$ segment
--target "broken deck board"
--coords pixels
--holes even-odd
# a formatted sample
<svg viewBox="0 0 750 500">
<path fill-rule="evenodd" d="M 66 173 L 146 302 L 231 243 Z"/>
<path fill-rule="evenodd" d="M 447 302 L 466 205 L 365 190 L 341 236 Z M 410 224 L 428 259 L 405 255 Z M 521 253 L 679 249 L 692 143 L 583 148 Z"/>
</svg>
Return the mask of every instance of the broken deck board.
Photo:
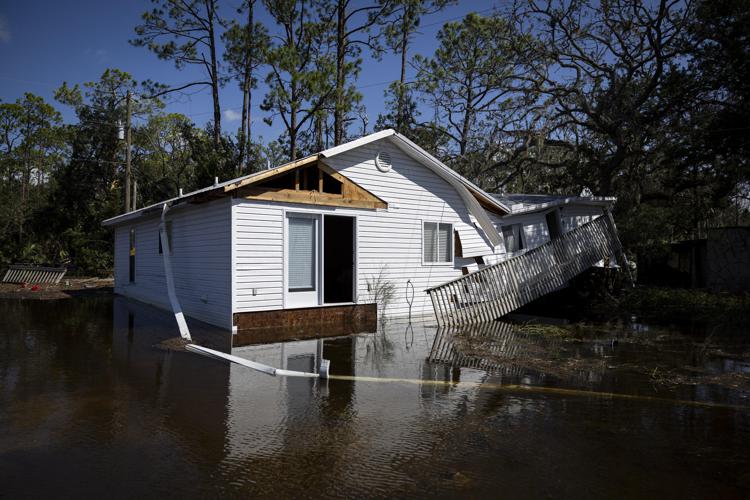
<svg viewBox="0 0 750 500">
<path fill-rule="evenodd" d="M 479 323 L 496 319 L 546 294 L 563 287 L 570 280 L 603 259 L 622 256 L 622 249 L 611 214 L 606 214 L 567 233 L 558 238 L 515 257 L 486 267 L 427 290 L 439 325 L 453 325 Z"/>
</svg>

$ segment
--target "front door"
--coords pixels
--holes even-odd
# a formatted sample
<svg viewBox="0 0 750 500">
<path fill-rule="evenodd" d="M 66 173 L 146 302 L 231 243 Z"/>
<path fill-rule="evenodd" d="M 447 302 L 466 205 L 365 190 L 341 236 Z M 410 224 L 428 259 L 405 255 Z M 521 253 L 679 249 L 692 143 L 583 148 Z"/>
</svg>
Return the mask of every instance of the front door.
<svg viewBox="0 0 750 500">
<path fill-rule="evenodd" d="M 287 214 L 287 284 L 287 307 L 296 307 L 317 306 L 320 301 L 320 237 L 320 216 L 313 214 Z"/>
<path fill-rule="evenodd" d="M 355 250 L 355 221 L 353 217 L 333 215 L 325 215 L 323 231 L 323 275 L 324 279 L 323 294 L 324 303 L 347 303 L 354 302 Z"/>
</svg>

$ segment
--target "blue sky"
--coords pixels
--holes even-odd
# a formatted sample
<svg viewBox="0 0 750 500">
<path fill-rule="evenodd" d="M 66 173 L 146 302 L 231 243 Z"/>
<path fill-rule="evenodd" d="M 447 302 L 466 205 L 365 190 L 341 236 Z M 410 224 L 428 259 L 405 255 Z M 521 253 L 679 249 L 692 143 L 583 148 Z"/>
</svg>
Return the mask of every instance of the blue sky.
<svg viewBox="0 0 750 500">
<path fill-rule="evenodd" d="M 171 85 L 176 85 L 194 80 L 200 72 L 197 68 L 175 69 L 171 62 L 160 60 L 146 49 L 131 46 L 127 41 L 135 36 L 133 29 L 139 22 L 141 14 L 153 6 L 149 0 L 102 1 L 87 0 L 61 1 L 18 0 L 0 3 L 0 90 L 0 100 L 10 103 L 29 91 L 53 102 L 53 91 L 64 81 L 71 84 L 97 80 L 106 68 L 117 68 L 129 72 L 139 81 L 150 79 Z M 388 53 L 380 62 L 365 57 L 362 72 L 357 84 L 363 94 L 371 129 L 383 107 L 383 92 L 388 83 L 399 77 L 399 58 Z M 500 0 L 465 1 L 422 19 L 422 29 L 413 46 L 412 53 L 430 54 L 434 51 L 436 34 L 445 20 L 459 19 L 471 11 L 489 13 Z M 209 89 L 194 88 L 195 94 L 168 105 L 167 111 L 183 113 L 202 126 L 212 115 Z M 238 117 L 242 100 L 236 85 L 231 83 L 221 90 L 224 131 L 234 132 L 239 125 Z M 266 141 L 275 138 L 281 130 L 280 122 L 268 127 L 262 122 L 263 112 L 258 108 L 264 89 L 262 84 L 254 97 L 254 136 L 262 135 Z M 232 17 L 241 0 L 220 1 L 221 15 Z M 75 119 L 72 110 L 55 103 L 67 122 Z M 273 31 L 274 27 L 260 6 L 257 17 Z"/>
</svg>

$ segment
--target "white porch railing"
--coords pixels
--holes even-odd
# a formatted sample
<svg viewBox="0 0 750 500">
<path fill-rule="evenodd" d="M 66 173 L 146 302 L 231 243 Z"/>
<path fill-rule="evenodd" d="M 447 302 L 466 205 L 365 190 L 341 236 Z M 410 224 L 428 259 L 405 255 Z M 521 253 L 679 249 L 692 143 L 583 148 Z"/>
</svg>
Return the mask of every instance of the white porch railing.
<svg viewBox="0 0 750 500">
<path fill-rule="evenodd" d="M 526 253 L 492 265 L 427 290 L 439 325 L 453 325 L 479 323 L 496 319 L 544 295 L 562 287 L 571 279 L 603 259 L 607 259 L 611 256 L 621 257 L 622 249 L 611 214 L 607 211 L 604 215 Z"/>
</svg>

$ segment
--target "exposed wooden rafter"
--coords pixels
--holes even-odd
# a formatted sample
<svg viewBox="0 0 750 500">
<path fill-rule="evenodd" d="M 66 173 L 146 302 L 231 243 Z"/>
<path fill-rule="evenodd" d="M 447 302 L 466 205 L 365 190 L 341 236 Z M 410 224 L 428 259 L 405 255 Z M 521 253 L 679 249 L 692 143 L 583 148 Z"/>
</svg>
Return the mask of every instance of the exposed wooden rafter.
<svg viewBox="0 0 750 500">
<path fill-rule="evenodd" d="M 234 191 L 234 196 L 247 199 L 291 203 L 296 203 L 340 207 L 372 209 L 384 209 L 388 206 L 386 202 L 360 186 L 313 156 L 271 171 L 266 175 L 260 175 L 228 187 L 227 191 Z M 294 171 L 293 186 L 284 187 L 264 185 L 269 181 Z M 329 193 L 324 191 L 324 175 L 330 176 L 341 184 L 341 193 Z M 308 168 L 314 164 L 317 174 L 311 172 Z M 310 185 L 316 186 L 314 190 L 301 188 Z M 316 177 L 307 178 L 312 175 Z"/>
</svg>

